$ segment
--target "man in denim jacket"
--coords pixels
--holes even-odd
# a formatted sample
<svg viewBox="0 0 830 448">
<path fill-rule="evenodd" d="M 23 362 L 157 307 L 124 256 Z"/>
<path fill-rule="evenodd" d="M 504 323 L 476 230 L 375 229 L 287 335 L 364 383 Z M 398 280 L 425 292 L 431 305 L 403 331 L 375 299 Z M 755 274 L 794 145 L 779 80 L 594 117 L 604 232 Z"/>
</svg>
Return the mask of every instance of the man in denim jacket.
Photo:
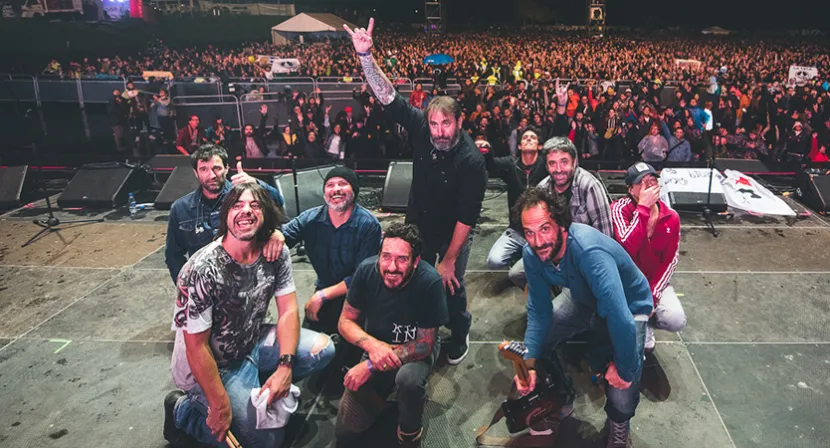
<svg viewBox="0 0 830 448">
<path fill-rule="evenodd" d="M 247 182 L 255 182 L 267 190 L 271 197 L 278 206 L 282 207 L 285 203 L 279 191 L 263 182 L 257 180 L 242 170 L 241 162 L 237 164 L 237 173 L 228 181 L 226 177 L 229 170 L 227 150 L 215 145 L 207 144 L 200 147 L 190 156 L 192 165 L 200 184 L 198 189 L 180 198 L 173 203 L 169 217 L 165 253 L 165 261 L 174 284 L 186 259 L 213 240 L 219 228 L 219 214 L 222 200 L 234 185 Z M 263 249 L 263 254 L 268 262 L 277 258 L 281 252 L 284 238 L 279 231 L 275 231 Z"/>
</svg>

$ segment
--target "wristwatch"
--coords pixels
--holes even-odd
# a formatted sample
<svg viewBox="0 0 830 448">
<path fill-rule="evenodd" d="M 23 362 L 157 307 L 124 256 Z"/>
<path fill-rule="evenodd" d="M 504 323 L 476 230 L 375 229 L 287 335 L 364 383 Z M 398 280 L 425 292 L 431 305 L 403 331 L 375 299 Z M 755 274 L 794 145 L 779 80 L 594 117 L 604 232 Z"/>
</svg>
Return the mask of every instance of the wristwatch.
<svg viewBox="0 0 830 448">
<path fill-rule="evenodd" d="M 296 357 L 295 355 L 291 354 L 285 354 L 280 356 L 278 362 L 278 366 L 282 366 L 293 367 Z"/>
</svg>

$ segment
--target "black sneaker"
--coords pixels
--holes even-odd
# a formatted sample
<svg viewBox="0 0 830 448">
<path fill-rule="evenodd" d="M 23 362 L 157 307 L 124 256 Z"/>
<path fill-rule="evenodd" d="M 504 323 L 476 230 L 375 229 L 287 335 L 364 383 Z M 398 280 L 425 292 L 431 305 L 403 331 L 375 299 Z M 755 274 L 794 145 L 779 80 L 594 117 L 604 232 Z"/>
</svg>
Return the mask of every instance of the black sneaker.
<svg viewBox="0 0 830 448">
<path fill-rule="evenodd" d="M 467 355 L 469 351 L 469 335 L 468 333 L 463 343 L 451 343 L 449 346 L 448 354 L 447 358 L 450 365 L 455 365 L 459 364 L 464 360 Z"/>
<path fill-rule="evenodd" d="M 417 431 L 413 433 L 409 434 L 400 432 L 402 431 L 399 425 L 397 428 L 397 434 L 399 445 L 400 447 L 413 448 L 417 448 L 421 446 L 421 437 L 423 434 L 423 427 Z"/>
<path fill-rule="evenodd" d="M 627 421 L 623 423 L 617 423 L 609 419 L 608 420 L 608 431 L 607 448 L 632 448 L 632 441 L 630 437 L 630 423 Z"/>
<path fill-rule="evenodd" d="M 175 390 L 167 394 L 164 400 L 164 406 L 165 416 L 163 432 L 164 438 L 174 447 L 188 447 L 197 446 L 198 442 L 184 431 L 178 428 L 175 423 L 175 414 L 174 412 L 175 406 L 181 398 L 185 396 L 184 392 L 180 390 Z"/>
</svg>

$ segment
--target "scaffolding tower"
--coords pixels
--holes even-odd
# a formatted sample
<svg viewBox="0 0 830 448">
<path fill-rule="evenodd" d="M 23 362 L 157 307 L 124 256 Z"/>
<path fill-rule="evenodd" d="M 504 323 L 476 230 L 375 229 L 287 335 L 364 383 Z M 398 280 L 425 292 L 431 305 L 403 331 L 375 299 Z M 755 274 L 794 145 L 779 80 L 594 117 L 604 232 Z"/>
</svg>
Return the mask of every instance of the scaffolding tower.
<svg viewBox="0 0 830 448">
<path fill-rule="evenodd" d="M 425 24 L 425 32 L 428 34 L 441 34 L 446 30 L 444 16 L 445 16 L 444 3 L 442 0 L 425 0 L 424 10 L 426 19 Z"/>
<path fill-rule="evenodd" d="M 597 37 L 602 37 L 606 30 L 606 0 L 587 0 L 587 10 L 586 25 L 591 35 Z"/>
</svg>

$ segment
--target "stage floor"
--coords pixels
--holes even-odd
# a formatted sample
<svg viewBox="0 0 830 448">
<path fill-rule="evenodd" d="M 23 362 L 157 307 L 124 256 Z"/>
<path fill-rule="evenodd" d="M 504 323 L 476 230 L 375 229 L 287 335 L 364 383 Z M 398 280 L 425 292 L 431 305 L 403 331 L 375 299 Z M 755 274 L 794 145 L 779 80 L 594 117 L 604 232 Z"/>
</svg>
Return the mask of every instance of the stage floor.
<svg viewBox="0 0 830 448">
<path fill-rule="evenodd" d="M 66 226 L 23 249 L 19 246 L 38 230 L 30 219 L 43 213 L 41 203 L 0 217 L 0 314 L 5 318 L 0 330 L 0 446 L 75 447 L 162 447 L 163 398 L 172 387 L 169 370 L 173 333 L 169 330 L 174 289 L 163 260 L 167 213 L 153 211 L 133 221 L 124 210 L 61 212 L 61 218 L 101 216 L 104 223 Z M 719 224 L 720 237 L 713 238 L 694 217 L 683 218 L 680 264 L 672 282 L 688 314 L 688 327 L 680 334 L 657 333 L 657 349 L 645 364 L 641 403 L 632 424 L 635 447 L 819 447 L 830 437 L 830 293 L 830 223 L 815 215 L 795 222 L 773 219 L 728 220 Z M 474 447 L 474 429 L 488 422 L 509 389 L 512 368 L 497 354 L 497 344 L 505 339 L 522 339 L 524 324 L 524 294 L 505 283 L 506 272 L 487 270 L 486 252 L 506 226 L 506 194 L 488 190 L 467 273 L 469 304 L 473 317 L 471 354 L 455 368 L 442 361 L 429 383 L 424 447 Z M 586 374 L 573 371 L 578 391 L 575 415 L 563 425 L 556 447 L 603 447 L 604 396 L 600 388 L 591 385 Z M 290 422 L 290 435 L 295 447 L 332 447 L 337 400 L 304 381 L 302 409 Z M 360 445 L 368 447 L 394 446 L 395 412 L 388 412 Z M 294 256 L 294 273 L 301 307 L 312 292 L 314 274 L 306 260 Z M 384 225 L 401 217 L 378 213 Z M 491 434 L 506 434 L 506 427 L 499 423 Z M 805 208 L 786 198 L 799 213 Z"/>
</svg>

